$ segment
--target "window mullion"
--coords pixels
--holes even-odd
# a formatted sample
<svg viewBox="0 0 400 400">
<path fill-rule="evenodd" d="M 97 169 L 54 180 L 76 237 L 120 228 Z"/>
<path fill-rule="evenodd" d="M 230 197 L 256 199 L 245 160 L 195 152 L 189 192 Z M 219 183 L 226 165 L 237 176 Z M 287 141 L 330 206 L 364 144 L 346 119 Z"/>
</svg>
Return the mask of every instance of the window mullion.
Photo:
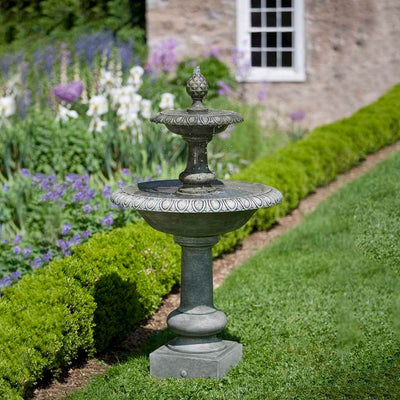
<svg viewBox="0 0 400 400">
<path fill-rule="evenodd" d="M 277 47 L 280 48 L 282 47 L 281 32 L 281 10 L 280 12 L 281 4 L 281 0 L 277 0 L 277 9 L 280 11 L 277 11 Z M 277 51 L 277 67 L 281 67 L 282 63 L 281 58 L 282 53 L 281 51 Z"/>
<path fill-rule="evenodd" d="M 266 35 L 264 30 L 267 25 L 266 22 L 266 13 L 264 12 L 261 13 L 262 19 L 262 26 L 263 30 L 261 32 L 261 48 L 266 47 L 265 38 Z M 261 52 L 261 63 L 262 67 L 266 67 L 267 66 L 266 55 L 265 51 L 260 50 Z M 262 8 L 266 7 L 266 0 L 261 0 L 261 6 Z"/>
</svg>

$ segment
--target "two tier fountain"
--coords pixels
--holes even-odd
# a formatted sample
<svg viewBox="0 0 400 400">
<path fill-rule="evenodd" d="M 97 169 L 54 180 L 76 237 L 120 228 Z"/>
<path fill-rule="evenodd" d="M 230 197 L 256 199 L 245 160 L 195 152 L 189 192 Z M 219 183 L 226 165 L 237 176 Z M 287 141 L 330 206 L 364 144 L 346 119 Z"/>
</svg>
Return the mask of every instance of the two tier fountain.
<svg viewBox="0 0 400 400">
<path fill-rule="evenodd" d="M 232 111 L 208 109 L 202 102 L 208 91 L 208 83 L 197 66 L 187 83 L 186 90 L 194 102 L 187 110 L 169 110 L 160 112 L 151 118 L 152 122 L 165 124 L 170 131 L 182 136 L 188 145 L 188 157 L 186 169 L 181 173 L 178 180 L 153 181 L 125 187 L 115 192 L 111 198 L 114 203 L 123 207 L 138 210 L 141 215 L 154 229 L 174 235 L 174 240 L 182 247 L 181 268 L 181 283 L 180 306 L 168 316 L 168 327 L 179 336 L 150 354 L 150 374 L 157 377 L 212 378 L 220 378 L 226 374 L 229 368 L 236 365 L 242 359 L 242 345 L 233 341 L 221 340 L 216 336 L 226 327 L 227 319 L 223 312 L 215 309 L 213 302 L 212 255 L 211 249 L 218 241 L 221 234 L 235 230 L 245 224 L 257 209 L 273 206 L 282 200 L 282 194 L 274 188 L 257 183 L 215 180 L 215 174 L 208 168 L 207 153 L 207 145 L 215 135 L 223 131 L 230 125 L 243 121 L 241 115 Z"/>
</svg>

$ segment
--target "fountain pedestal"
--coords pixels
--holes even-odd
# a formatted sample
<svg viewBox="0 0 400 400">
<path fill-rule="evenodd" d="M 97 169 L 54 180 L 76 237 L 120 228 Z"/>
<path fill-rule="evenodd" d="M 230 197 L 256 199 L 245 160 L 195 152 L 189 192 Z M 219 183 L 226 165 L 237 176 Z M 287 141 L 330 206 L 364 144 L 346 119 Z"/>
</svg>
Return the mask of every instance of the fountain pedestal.
<svg viewBox="0 0 400 400">
<path fill-rule="evenodd" d="M 182 246 L 181 281 L 181 297 L 180 306 L 169 315 L 167 320 L 168 326 L 178 337 L 150 354 L 150 374 L 159 377 L 180 377 L 191 378 L 202 377 L 219 378 L 225 375 L 228 369 L 239 362 L 242 357 L 242 345 L 236 342 L 219 340 L 216 335 L 224 329 L 227 323 L 227 319 L 224 313 L 215 309 L 213 299 L 212 246 L 219 241 L 219 237 L 188 237 L 174 236 L 175 242 Z"/>
<path fill-rule="evenodd" d="M 236 365 L 242 359 L 242 345 L 232 341 L 221 340 L 216 336 L 227 326 L 227 318 L 223 312 L 215 309 L 213 301 L 212 246 L 217 243 L 221 234 L 236 230 L 246 223 L 257 209 L 273 206 L 282 200 L 282 195 L 278 190 L 262 184 L 238 181 L 225 181 L 215 180 L 215 174 L 208 168 L 207 153 L 207 144 L 215 134 L 222 132 L 230 125 L 244 120 L 238 113 L 224 110 L 211 110 L 205 107 L 201 100 L 207 94 L 208 84 L 197 67 L 187 83 L 187 91 L 192 98 L 194 104 L 186 110 L 169 110 L 160 112 L 151 118 L 153 122 L 165 124 L 169 130 L 182 136 L 189 146 L 187 167 L 180 175 L 178 180 L 154 181 L 121 188 L 112 195 L 112 201 L 117 205 L 137 210 L 154 229 L 174 235 L 175 242 L 182 247 L 181 272 L 181 305 L 168 316 L 168 327 L 179 336 L 150 354 L 150 374 L 157 377 L 206 378 L 220 378 L 226 374 L 229 368 Z"/>
</svg>

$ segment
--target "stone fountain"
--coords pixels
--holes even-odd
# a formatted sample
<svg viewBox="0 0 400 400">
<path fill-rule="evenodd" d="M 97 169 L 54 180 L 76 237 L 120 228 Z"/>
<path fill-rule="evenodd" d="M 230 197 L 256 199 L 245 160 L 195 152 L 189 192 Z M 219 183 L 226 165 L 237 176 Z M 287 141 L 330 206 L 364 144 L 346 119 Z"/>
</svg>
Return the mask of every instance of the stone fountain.
<svg viewBox="0 0 400 400">
<path fill-rule="evenodd" d="M 116 191 L 112 196 L 112 201 L 118 205 L 139 211 L 140 215 L 155 229 L 173 235 L 175 242 L 182 247 L 181 266 L 181 283 L 180 306 L 168 316 L 168 327 L 177 334 L 176 338 L 150 354 L 150 374 L 157 377 L 208 378 L 220 378 L 226 374 L 229 368 L 236 365 L 242 359 L 242 345 L 237 342 L 219 339 L 217 335 L 225 328 L 227 321 L 225 314 L 214 307 L 213 296 L 212 248 L 218 241 L 221 234 L 235 230 L 245 224 L 257 209 L 273 206 L 282 200 L 282 195 L 278 190 L 262 184 L 238 181 L 225 181 L 215 179 L 215 174 L 208 168 L 207 153 L 207 145 L 215 135 L 223 131 L 230 125 L 244 121 L 241 115 L 232 111 L 208 109 L 202 102 L 208 91 L 208 84 L 198 66 L 188 80 L 186 89 L 193 101 L 191 106 L 186 110 L 168 110 L 160 112 L 151 118 L 152 122 L 164 124 L 171 132 L 181 135 L 188 145 L 188 157 L 186 169 L 181 173 L 178 180 L 151 181 L 125 187 Z"/>
</svg>

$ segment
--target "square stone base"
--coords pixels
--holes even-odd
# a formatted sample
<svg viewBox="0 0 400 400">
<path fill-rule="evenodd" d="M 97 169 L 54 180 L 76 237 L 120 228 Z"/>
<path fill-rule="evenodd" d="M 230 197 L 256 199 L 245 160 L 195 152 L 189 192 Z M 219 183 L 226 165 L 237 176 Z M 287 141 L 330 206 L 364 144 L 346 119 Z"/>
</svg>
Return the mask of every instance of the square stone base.
<svg viewBox="0 0 400 400">
<path fill-rule="evenodd" d="M 192 353 L 185 353 L 172 350 L 165 345 L 159 348 L 150 354 L 150 375 L 161 378 L 169 377 L 182 378 L 213 378 L 218 379 L 224 376 L 232 366 L 236 366 L 242 358 L 242 345 L 236 342 L 230 341 L 223 341 L 226 346 L 223 350 L 216 352 L 196 354 Z"/>
</svg>

